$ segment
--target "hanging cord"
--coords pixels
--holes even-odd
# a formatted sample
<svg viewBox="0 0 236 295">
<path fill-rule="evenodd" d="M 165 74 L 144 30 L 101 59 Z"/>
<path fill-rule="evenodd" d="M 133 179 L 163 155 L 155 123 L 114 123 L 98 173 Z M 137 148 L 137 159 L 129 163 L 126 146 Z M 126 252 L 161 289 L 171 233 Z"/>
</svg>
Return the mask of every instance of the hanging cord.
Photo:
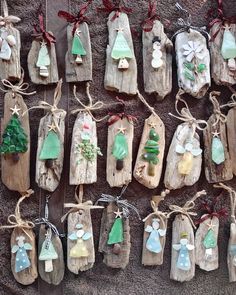
<svg viewBox="0 0 236 295">
<path fill-rule="evenodd" d="M 20 211 L 20 206 L 21 204 L 25 199 L 30 197 L 34 192 L 31 188 L 24 193 L 21 194 L 23 195 L 19 199 L 16 205 L 15 212 L 15 213 L 8 216 L 7 221 L 9 224 L 10 225 L 6 225 L 0 226 L 0 229 L 9 229 L 20 228 L 31 240 L 31 236 L 29 235 L 25 229 L 30 229 L 34 228 L 35 224 L 31 221 L 25 220 L 22 219 Z"/>
<path fill-rule="evenodd" d="M 231 96 L 231 97 L 229 102 L 225 104 L 220 106 L 220 108 L 231 107 L 235 107 L 236 105 L 236 93 L 233 93 Z"/>
<path fill-rule="evenodd" d="M 157 5 L 156 0 L 153 1 L 149 0 L 148 15 L 148 17 L 144 20 L 143 21 L 141 25 L 142 29 L 144 32 L 148 32 L 152 31 L 154 24 L 154 23 L 156 20 L 160 20 L 160 16 L 156 14 L 158 13 L 156 12 L 157 8 Z"/>
<path fill-rule="evenodd" d="M 222 183 L 218 183 L 220 184 L 215 184 L 214 187 L 217 188 L 221 188 L 225 190 L 229 193 L 230 198 L 231 210 L 231 221 L 232 223 L 236 223 L 235 211 L 236 209 L 236 191 L 230 187 Z"/>
<path fill-rule="evenodd" d="M 1 4 L 3 12 L 3 16 L 0 16 L 0 25 L 3 26 L 7 24 L 16 23 L 20 22 L 22 20 L 19 17 L 11 15 L 9 15 L 8 8 L 6 0 L 1 0 Z"/>
<path fill-rule="evenodd" d="M 213 105 L 213 112 L 215 116 L 215 121 L 212 125 L 212 126 L 216 126 L 219 122 L 224 123 L 222 124 L 226 123 L 227 119 L 227 117 L 221 112 L 219 103 L 216 97 L 219 96 L 220 96 L 220 92 L 214 91 L 212 91 L 209 98 Z"/>
<path fill-rule="evenodd" d="M 158 116 L 157 113 L 156 113 L 154 108 L 150 106 L 143 96 L 141 94 L 139 91 L 140 90 L 137 90 L 137 94 L 139 99 L 141 99 L 139 100 L 145 104 L 143 105 L 147 105 L 146 106 L 151 112 L 154 116 Z"/>
<path fill-rule="evenodd" d="M 102 209 L 105 207 L 101 206 L 93 205 L 93 202 L 90 200 L 83 202 L 83 185 L 78 186 L 76 186 L 75 191 L 75 198 L 77 202 L 77 204 L 73 203 L 66 203 L 64 204 L 64 208 L 71 208 L 61 219 L 62 224 L 66 219 L 70 213 L 72 213 L 76 212 L 80 210 L 87 210 L 98 209 Z M 77 193 L 78 188 L 79 186 L 79 196 Z"/>
<path fill-rule="evenodd" d="M 192 220 L 192 216 L 197 216 L 197 213 L 195 212 L 189 211 L 192 210 L 195 206 L 195 200 L 200 197 L 204 195 L 206 195 L 206 191 L 204 190 L 201 191 L 196 193 L 194 197 L 191 200 L 187 201 L 183 207 L 181 207 L 177 205 L 170 205 L 169 208 L 171 211 L 167 216 L 168 219 L 173 213 L 179 213 L 186 216 L 188 218 L 194 229 L 196 229 L 196 227 L 194 221 Z"/>
<path fill-rule="evenodd" d="M 100 122 L 110 117 L 107 115 L 100 119 L 97 119 L 93 116 L 92 111 L 98 110 L 103 108 L 107 106 L 101 101 L 98 101 L 93 104 L 93 100 L 90 94 L 90 84 L 88 81 L 86 84 L 86 94 L 89 100 L 89 104 L 87 105 L 84 104 L 78 97 L 76 91 L 77 89 L 75 85 L 74 86 L 74 91 L 73 91 L 75 99 L 79 103 L 81 107 L 71 111 L 71 114 L 76 114 L 80 112 L 86 112 L 92 117 L 95 122 Z"/>
</svg>

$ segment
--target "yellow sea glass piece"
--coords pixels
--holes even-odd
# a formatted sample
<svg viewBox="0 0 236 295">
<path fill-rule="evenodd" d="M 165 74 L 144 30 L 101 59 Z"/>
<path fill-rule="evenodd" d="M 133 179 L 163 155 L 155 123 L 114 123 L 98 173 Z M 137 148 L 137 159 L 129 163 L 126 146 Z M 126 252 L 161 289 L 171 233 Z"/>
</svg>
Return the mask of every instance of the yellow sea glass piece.
<svg viewBox="0 0 236 295">
<path fill-rule="evenodd" d="M 70 251 L 70 257 L 74 258 L 87 257 L 89 256 L 89 253 L 86 246 L 84 241 L 82 239 L 78 239 L 76 244 Z"/>
<path fill-rule="evenodd" d="M 191 172 L 193 164 L 193 154 L 192 156 L 191 152 L 185 152 L 183 155 L 182 159 L 181 160 L 178 164 L 178 172 L 183 175 L 187 175 Z"/>
</svg>

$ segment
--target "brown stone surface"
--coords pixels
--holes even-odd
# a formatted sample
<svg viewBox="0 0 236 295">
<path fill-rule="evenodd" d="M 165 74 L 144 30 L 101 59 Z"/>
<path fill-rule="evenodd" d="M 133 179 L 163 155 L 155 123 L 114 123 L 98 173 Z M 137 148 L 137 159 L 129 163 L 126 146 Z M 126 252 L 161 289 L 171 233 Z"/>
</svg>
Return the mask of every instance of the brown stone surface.
<svg viewBox="0 0 236 295">
<path fill-rule="evenodd" d="M 92 216 L 96 254 L 96 261 L 93 268 L 76 276 L 67 270 L 62 285 L 58 287 L 51 287 L 39 280 L 26 288 L 21 286 L 14 280 L 10 267 L 10 231 L 0 231 L 0 295 L 35 295 L 40 293 L 44 295 L 95 295 L 99 294 L 104 295 L 128 294 L 133 295 L 153 294 L 168 295 L 176 294 L 189 295 L 205 294 L 209 295 L 224 294 L 231 295 L 235 294 L 235 285 L 228 283 L 227 258 L 227 244 L 229 236 L 229 224 L 226 220 L 220 221 L 219 242 L 219 269 L 213 272 L 207 273 L 196 268 L 196 275 L 194 279 L 184 284 L 178 284 L 169 279 L 171 246 L 171 220 L 168 227 L 164 261 L 162 266 L 151 268 L 143 267 L 141 263 L 143 235 L 143 223 L 134 217 L 130 217 L 131 237 L 131 251 L 129 264 L 125 270 L 112 270 L 102 263 L 102 254 L 97 253 L 100 222 L 102 212 L 94 210 Z M 104 90 L 103 82 L 105 70 L 107 35 L 106 14 L 97 14 L 96 8 L 102 1 L 94 0 L 89 10 L 88 16 L 91 20 L 90 30 L 94 65 L 93 74 L 93 83 L 91 89 L 92 96 L 109 104 L 114 104 L 116 94 Z M 38 1 L 26 0 L 8 0 L 10 13 L 18 16 L 23 20 L 15 26 L 21 31 L 22 43 L 22 64 L 26 72 L 26 80 L 29 81 L 26 62 L 31 43 L 30 34 L 34 32 L 32 25 L 36 20 L 36 11 L 38 7 Z M 53 30 L 57 38 L 57 53 L 60 76 L 65 79 L 65 71 L 64 58 L 66 50 L 66 25 L 64 21 L 57 18 L 56 14 L 59 9 L 75 11 L 78 7 L 78 2 L 85 2 L 74 0 L 47 1 L 48 29 Z M 68 185 L 71 136 L 75 117 L 71 115 L 67 121 L 67 129 L 65 157 L 65 163 L 61 185 L 50 200 L 52 221 L 60 225 L 60 217 L 63 212 L 62 204 L 64 196 L 67 202 L 74 201 L 74 188 Z M 34 181 L 36 149 L 39 120 L 43 115 L 43 111 L 32 111 L 30 115 L 31 137 L 32 142 L 31 153 L 31 179 L 32 187 L 36 192 L 34 196 L 21 205 L 24 217 L 33 219 L 37 217 L 43 206 L 43 192 L 39 191 Z M 156 111 L 166 125 L 166 145 L 169 146 L 176 127 L 181 122 L 169 116 L 168 112 L 174 112 L 174 97 L 177 91 L 176 74 L 176 69 L 174 64 L 173 75 L 173 92 L 162 102 L 157 103 L 155 97 L 144 95 L 150 104 L 154 106 Z M 158 189 L 150 190 L 133 180 L 127 190 L 126 195 L 129 200 L 139 208 L 141 216 L 145 217 L 151 211 L 149 202 L 152 195 L 159 193 L 164 186 L 160 185 Z M 161 205 L 160 209 L 165 210 L 170 203 L 182 204 L 199 190 L 206 189 L 208 192 L 207 199 L 219 194 L 206 182 L 203 169 L 199 182 L 192 187 L 186 187 L 171 193 Z M 84 195 L 94 201 L 103 193 L 118 194 L 120 189 L 110 188 L 106 180 L 106 162 L 104 157 L 98 157 L 98 180 L 96 184 L 86 186 Z M 134 160 L 138 151 L 144 121 L 150 114 L 138 100 L 134 98 L 127 99 L 123 94 L 119 96 L 127 101 L 127 112 L 137 116 L 139 120 L 136 126 L 133 146 Z M 12 213 L 19 195 L 13 192 L 9 192 L 6 187 L 0 184 L 0 223 L 5 224 L 7 216 Z M 205 13 L 216 1 L 211 0 L 199 1 L 186 0 L 181 2 L 193 13 L 193 24 L 198 25 L 206 24 Z M 140 23 L 146 15 L 148 4 L 147 0 L 128 1 L 134 11 L 130 18 L 131 27 L 140 32 Z M 186 95 L 192 114 L 198 118 L 207 119 L 211 112 L 211 106 L 207 96 L 199 101 Z M 174 8 L 175 0 L 160 0 L 157 5 L 161 16 L 171 19 L 172 24 L 169 28 L 169 37 L 176 28 L 174 24 L 178 16 Z M 36 104 L 38 100 L 45 99 L 51 102 L 54 86 L 39 86 L 30 84 L 31 88 L 38 91 L 37 95 L 25 99 L 28 107 Z M 143 94 L 142 57 L 141 34 L 139 37 L 133 36 L 138 66 L 138 77 L 139 89 Z M 72 86 L 64 84 L 61 106 L 68 110 L 77 107 L 73 101 Z M 98 123 L 98 144 L 106 156 L 107 131 L 104 123 Z M 213 84 L 211 89 L 223 91 L 220 102 L 227 102 L 230 93 L 223 87 L 217 87 Z M 85 86 L 79 85 L 79 98 L 85 97 Z M 0 93 L 0 117 L 3 113 L 3 93 Z M 231 6 L 235 11 L 235 0 L 231 0 L 228 12 L 232 13 Z M 109 109 L 102 111 L 97 111 L 98 116 L 104 116 Z M 228 197 L 225 193 L 225 206 L 229 205 Z M 235 179 L 228 183 L 236 188 Z M 44 11 L 46 0 L 41 0 Z M 109 111 L 115 111 L 115 107 L 110 106 Z M 160 182 L 163 183 L 163 174 Z M 64 250 L 66 244 L 64 239 Z"/>
</svg>

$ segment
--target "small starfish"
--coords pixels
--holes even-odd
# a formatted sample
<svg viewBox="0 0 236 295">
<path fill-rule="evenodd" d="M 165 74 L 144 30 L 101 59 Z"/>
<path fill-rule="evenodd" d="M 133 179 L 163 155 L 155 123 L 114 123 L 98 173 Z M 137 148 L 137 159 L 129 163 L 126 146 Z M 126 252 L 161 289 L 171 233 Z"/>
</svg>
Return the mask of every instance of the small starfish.
<svg viewBox="0 0 236 295">
<path fill-rule="evenodd" d="M 41 43 L 41 45 L 42 47 L 47 45 L 47 43 L 43 40 Z"/>
<path fill-rule="evenodd" d="M 152 122 L 148 123 L 148 124 L 150 127 L 155 129 L 156 125 L 156 123 Z"/>
<path fill-rule="evenodd" d="M 76 33 L 76 35 L 80 36 L 81 31 L 77 29 L 75 33 Z"/>
<path fill-rule="evenodd" d="M 14 108 L 10 108 L 11 112 L 12 110 L 12 115 L 16 114 L 17 115 L 19 116 L 19 111 L 22 109 L 18 108 L 17 107 L 15 104 Z"/>
<path fill-rule="evenodd" d="M 220 132 L 215 131 L 213 132 L 212 133 L 213 137 L 219 137 L 220 133 Z"/>
<path fill-rule="evenodd" d="M 208 224 L 207 223 L 208 229 L 209 230 L 213 230 L 213 229 L 216 225 L 213 224 L 212 221 Z"/>
<path fill-rule="evenodd" d="M 123 212 L 119 210 L 121 209 L 117 208 L 119 209 L 115 212 L 113 213 L 116 215 L 115 218 L 122 218 L 122 216 Z"/>
<path fill-rule="evenodd" d="M 125 134 L 126 128 L 125 128 L 121 126 L 121 127 L 118 128 L 118 133 L 122 133 Z"/>
<path fill-rule="evenodd" d="M 47 125 L 49 129 L 48 131 L 54 131 L 56 133 L 57 132 L 56 125 L 53 123 L 50 125 L 51 124 Z"/>
</svg>

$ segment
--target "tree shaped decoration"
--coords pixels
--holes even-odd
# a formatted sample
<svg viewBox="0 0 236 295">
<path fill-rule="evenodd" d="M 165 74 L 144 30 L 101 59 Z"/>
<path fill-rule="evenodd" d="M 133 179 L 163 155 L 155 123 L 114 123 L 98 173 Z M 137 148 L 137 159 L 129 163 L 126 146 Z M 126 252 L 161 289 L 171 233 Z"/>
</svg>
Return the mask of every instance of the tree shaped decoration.
<svg viewBox="0 0 236 295">
<path fill-rule="evenodd" d="M 85 56 L 86 54 L 86 50 L 85 50 L 82 42 L 80 36 L 81 31 L 79 31 L 78 28 L 75 32 L 72 43 L 72 54 L 76 55 L 76 60 L 74 61 L 78 64 L 82 64 L 83 63 L 82 56 Z"/>
<path fill-rule="evenodd" d="M 53 160 L 56 160 L 58 157 L 60 153 L 60 145 L 61 145 L 59 137 L 57 133 L 56 126 L 53 124 L 47 126 L 49 127 L 48 133 L 43 143 L 42 149 L 40 153 L 39 159 L 42 160 L 46 160 L 46 166 L 47 168 L 51 168 L 53 165 Z"/>
<path fill-rule="evenodd" d="M 157 165 L 159 161 L 158 156 L 160 152 L 159 151 L 159 145 L 158 143 L 159 139 L 159 135 L 156 133 L 155 128 L 152 127 L 150 130 L 149 135 L 149 139 L 148 139 L 144 148 L 145 152 L 143 155 L 143 159 L 149 163 L 148 168 L 148 175 L 151 176 L 155 176 L 155 168 L 154 170 L 155 165 Z"/>
<path fill-rule="evenodd" d="M 109 233 L 109 235 L 107 243 L 109 245 L 113 245 L 113 253 L 115 254 L 119 254 L 121 249 L 120 242 L 121 244 L 124 240 L 123 224 L 122 213 L 118 207 L 118 211 L 113 213 L 116 215 L 115 220 Z"/>
<path fill-rule="evenodd" d="M 119 60 L 118 69 L 125 70 L 129 68 L 129 63 L 127 59 L 128 58 L 129 59 L 133 58 L 133 54 L 130 48 L 124 35 L 123 29 L 119 28 L 118 30 L 117 28 L 117 35 L 114 44 L 111 54 L 112 58 L 116 60 Z"/>
<path fill-rule="evenodd" d="M 123 169 L 124 165 L 124 159 L 127 157 L 128 153 L 128 146 L 127 139 L 125 135 L 125 128 L 121 127 L 118 130 L 118 132 L 115 137 L 113 146 L 112 150 L 112 154 L 115 158 L 117 160 L 116 163 L 116 169 L 120 171 L 121 170 Z"/>
<path fill-rule="evenodd" d="M 50 58 L 48 49 L 47 44 L 45 41 L 42 41 L 41 44 L 40 51 L 39 49 L 38 57 L 37 61 L 36 66 L 39 67 L 39 76 L 47 78 L 49 75 L 48 68 L 50 65 Z"/>
<path fill-rule="evenodd" d="M 234 71 L 236 70 L 236 64 L 235 60 L 236 56 L 236 41 L 234 36 L 231 32 L 230 30 L 230 26 L 227 24 L 225 24 L 222 45 L 221 49 L 221 53 L 224 59 L 228 61 L 229 70 Z"/>
<path fill-rule="evenodd" d="M 20 109 L 16 106 L 10 110 L 12 110 L 12 116 L 4 131 L 2 139 L 2 143 L 0 146 L 0 152 L 3 154 L 12 154 L 12 158 L 15 163 L 19 161 L 19 157 L 18 153 L 23 153 L 27 151 L 28 147 L 28 143 L 27 136 L 23 128 L 19 119 L 19 113 Z"/>
</svg>

